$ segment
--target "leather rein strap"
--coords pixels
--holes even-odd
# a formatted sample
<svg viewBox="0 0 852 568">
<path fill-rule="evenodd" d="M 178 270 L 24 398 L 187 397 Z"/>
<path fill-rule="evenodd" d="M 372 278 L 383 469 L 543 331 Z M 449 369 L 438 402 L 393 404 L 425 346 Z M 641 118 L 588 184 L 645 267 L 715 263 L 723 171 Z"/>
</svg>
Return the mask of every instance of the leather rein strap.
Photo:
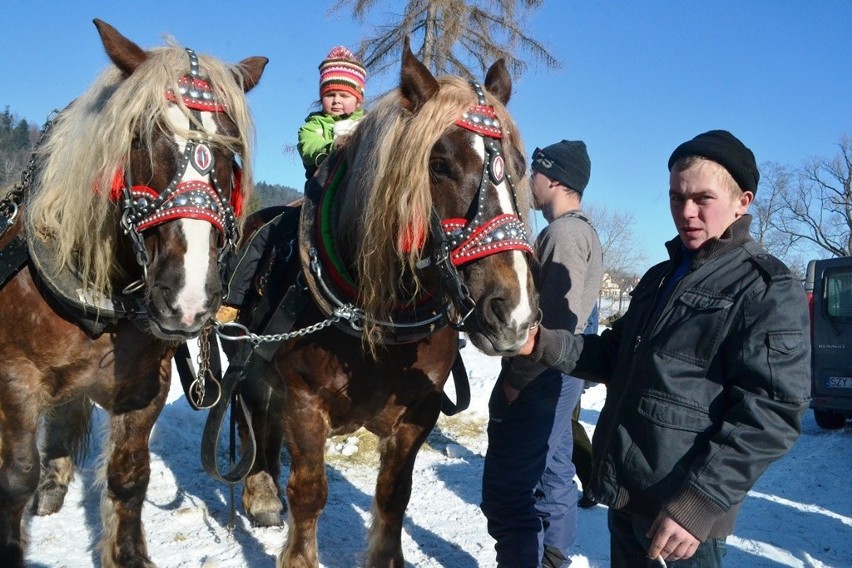
<svg viewBox="0 0 852 568">
<path fill-rule="evenodd" d="M 26 241 L 22 236 L 16 234 L 4 247 L 0 248 L 0 289 L 26 264 L 29 257 Z M 19 211 L 20 200 L 23 192 L 12 190 L 0 203 L 0 238 L 14 224 Z"/>
</svg>

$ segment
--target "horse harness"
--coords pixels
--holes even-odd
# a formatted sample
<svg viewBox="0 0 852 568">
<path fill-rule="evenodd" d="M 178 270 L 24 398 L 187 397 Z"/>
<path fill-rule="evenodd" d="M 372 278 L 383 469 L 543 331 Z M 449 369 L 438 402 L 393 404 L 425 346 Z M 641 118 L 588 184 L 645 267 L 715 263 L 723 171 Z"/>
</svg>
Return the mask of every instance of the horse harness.
<svg viewBox="0 0 852 568">
<path fill-rule="evenodd" d="M 220 232 L 219 259 L 233 248 L 236 240 L 236 221 L 242 197 L 239 185 L 239 170 L 235 169 L 235 180 L 230 199 L 225 196 L 216 177 L 214 155 L 202 135 L 188 139 L 177 171 L 164 191 L 159 194 L 149 186 L 133 184 L 129 168 L 115 172 L 109 196 L 119 203 L 121 212 L 120 223 L 123 233 L 130 238 L 137 263 L 142 269 L 143 276 L 110 298 L 85 292 L 86 286 L 75 270 L 60 270 L 49 244 L 36 237 L 36 232 L 29 224 L 28 215 L 23 216 L 29 238 L 16 236 L 0 252 L 0 287 L 31 259 L 41 281 L 91 336 L 101 335 L 106 327 L 122 319 L 129 319 L 140 325 L 147 317 L 141 295 L 150 261 L 142 233 L 148 229 L 172 220 L 183 218 L 199 219 L 210 223 Z M 196 118 L 189 126 L 189 132 L 198 132 L 193 122 L 201 123 L 200 112 L 226 112 L 224 106 L 216 101 L 209 81 L 200 75 L 198 58 L 193 49 L 185 48 L 189 61 L 190 72 L 178 79 L 178 94 L 167 88 L 163 95 L 170 101 L 180 101 Z M 0 202 L 0 234 L 13 224 L 21 202 L 27 199 L 36 166 L 36 150 L 22 177 L 22 182 Z M 190 164 L 203 179 L 182 181 Z M 50 118 L 43 129 L 37 148 L 45 138 L 52 124 Z"/>
<path fill-rule="evenodd" d="M 26 263 L 28 256 L 26 241 L 22 236 L 16 235 L 0 251 L 0 288 L 20 270 Z M 0 238 L 9 228 L 13 226 L 18 215 L 23 193 L 20 187 L 17 186 L 0 201 Z"/>
<path fill-rule="evenodd" d="M 219 261 L 235 246 L 237 236 L 236 217 L 240 211 L 242 195 L 239 185 L 239 169 L 235 168 L 235 180 L 230 199 L 225 196 L 215 173 L 215 157 L 208 144 L 200 136 L 188 139 L 177 170 L 168 186 L 160 193 L 145 185 L 133 185 L 128 168 L 123 172 L 116 172 L 110 194 L 115 199 L 121 198 L 121 225 L 124 233 L 130 237 L 138 263 L 146 274 L 149 260 L 142 233 L 147 229 L 176 219 L 187 218 L 207 221 L 220 232 Z M 179 94 L 166 90 L 166 98 L 176 103 L 179 98 L 196 120 L 190 123 L 189 132 L 199 132 L 193 122 L 201 123 L 201 111 L 226 113 L 224 106 L 215 100 L 213 90 L 208 80 L 200 75 L 197 55 L 192 49 L 186 48 L 190 63 L 190 72 L 178 80 Z M 190 164 L 201 177 L 209 179 L 209 183 L 199 180 L 182 181 Z"/>
<path fill-rule="evenodd" d="M 269 294 L 264 298 L 265 308 L 260 310 L 264 330 L 259 336 L 237 322 L 219 325 L 215 331 L 222 340 L 248 340 L 252 349 L 243 349 L 230 364 L 220 382 L 215 382 L 217 393 L 212 404 L 207 404 L 204 385 L 214 383 L 195 376 L 188 350 L 184 344 L 176 357 L 179 373 L 192 408 L 210 408 L 202 442 L 202 461 L 206 472 L 217 480 L 232 484 L 242 480 L 251 468 L 255 450 L 251 432 L 246 446 L 236 464 L 233 444 L 234 416 L 231 412 L 231 469 L 222 473 L 216 460 L 217 447 L 228 403 L 240 404 L 244 415 L 248 416 L 237 385 L 247 377 L 249 366 L 271 362 L 280 342 L 314 333 L 332 325 L 349 334 L 360 338 L 367 315 L 354 305 L 354 289 L 348 284 L 352 281 L 335 257 L 334 245 L 322 237 L 329 234 L 322 215 L 330 205 L 346 166 L 339 153 L 327 159 L 320 171 L 325 173 L 325 183 L 320 182 L 321 175 L 313 176 L 306 185 L 304 202 L 299 211 L 287 207 L 274 222 L 284 230 L 277 240 L 287 242 L 291 252 L 299 244 L 301 268 L 294 283 L 285 292 L 276 306 L 269 304 Z M 471 219 L 457 218 L 442 220 L 433 206 L 430 223 L 433 253 L 418 264 L 418 268 L 436 267 L 440 275 L 441 293 L 437 295 L 440 305 L 417 306 L 412 315 L 389 322 L 378 322 L 385 330 L 385 344 L 397 344 L 418 341 L 447 325 L 462 331 L 464 322 L 474 312 L 475 304 L 458 272 L 459 267 L 480 258 L 508 250 L 519 250 L 529 254 L 533 252 L 526 238 L 525 227 L 518 214 L 517 196 L 496 140 L 502 139 L 502 129 L 493 107 L 486 104 L 485 94 L 480 84 L 471 82 L 478 101 L 454 123 L 482 137 L 487 151 L 481 181 L 475 196 L 475 212 Z M 443 392 L 441 410 L 449 416 L 468 408 L 470 400 L 470 388 L 462 357 L 458 351 L 452 369 L 457 395 L 455 404 Z M 511 189 L 515 213 L 499 215 L 484 222 L 485 197 L 489 184 L 499 185 L 505 181 Z M 294 331 L 296 321 L 311 299 L 327 319 Z M 450 304 L 441 300 L 446 294 L 455 305 L 460 318 L 452 318 Z M 201 361 L 200 375 L 209 374 L 210 368 Z M 241 335 L 232 335 L 235 327 Z M 248 327 L 256 330 L 256 322 Z"/>
<path fill-rule="evenodd" d="M 418 269 L 436 268 L 441 283 L 439 293 L 416 304 L 411 309 L 396 311 L 392 321 L 375 321 L 356 306 L 353 280 L 338 258 L 328 225 L 327 212 L 347 166 L 341 153 L 328 158 L 319 172 L 325 172 L 325 181 L 321 182 L 322 175 L 315 176 L 307 183 L 299 236 L 300 254 L 306 283 L 316 304 L 329 320 L 344 332 L 360 337 L 365 320 L 377 324 L 385 330 L 385 343 L 393 344 L 420 340 L 447 325 L 461 331 L 465 321 L 475 310 L 475 304 L 458 271 L 464 265 L 481 258 L 505 251 L 518 250 L 532 255 L 533 251 L 526 238 L 526 228 L 519 216 L 515 186 L 505 169 L 505 161 L 497 143 L 502 137 L 502 128 L 493 107 L 486 104 L 485 92 L 478 83 L 470 82 L 477 96 L 477 104 L 472 105 L 455 124 L 482 137 L 486 151 L 480 183 L 469 209 L 475 213 L 469 218 L 442 219 L 434 206 L 430 216 L 429 231 L 433 250 L 418 263 Z M 500 214 L 489 220 L 483 219 L 489 184 L 498 185 L 504 182 L 511 188 L 514 213 Z M 423 245 L 423 236 L 413 235 L 417 245 Z"/>
</svg>

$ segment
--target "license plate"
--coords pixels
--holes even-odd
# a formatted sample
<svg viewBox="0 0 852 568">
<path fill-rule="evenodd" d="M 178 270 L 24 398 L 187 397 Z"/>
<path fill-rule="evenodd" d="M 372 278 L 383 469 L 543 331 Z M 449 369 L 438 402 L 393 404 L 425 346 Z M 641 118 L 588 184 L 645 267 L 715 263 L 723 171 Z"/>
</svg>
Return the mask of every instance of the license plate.
<svg viewBox="0 0 852 568">
<path fill-rule="evenodd" d="M 839 377 L 831 376 L 826 378 L 826 386 L 829 388 L 852 389 L 852 377 Z"/>
</svg>

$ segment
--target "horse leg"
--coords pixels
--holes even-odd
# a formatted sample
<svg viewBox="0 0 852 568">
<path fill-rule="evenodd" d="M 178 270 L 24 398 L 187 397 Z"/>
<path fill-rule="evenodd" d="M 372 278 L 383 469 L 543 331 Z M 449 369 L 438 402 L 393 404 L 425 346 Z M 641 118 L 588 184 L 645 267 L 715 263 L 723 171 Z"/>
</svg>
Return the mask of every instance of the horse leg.
<svg viewBox="0 0 852 568">
<path fill-rule="evenodd" d="M 41 479 L 33 500 L 31 511 L 38 516 L 50 515 L 59 511 L 63 505 L 69 484 L 73 479 L 76 458 L 85 453 L 92 413 L 92 404 L 85 397 L 80 397 L 50 411 L 45 418 L 44 425 L 45 434 L 42 452 L 41 467 Z"/>
<path fill-rule="evenodd" d="M 25 540 L 22 522 L 27 503 L 38 486 L 39 474 L 37 440 L 37 427 L 38 421 L 35 401 L 21 401 L 22 396 L 11 396 L 3 390 L 0 394 L 0 566 L 11 568 L 23 568 Z"/>
<path fill-rule="evenodd" d="M 411 495 L 413 471 L 417 453 L 436 423 L 439 411 L 438 405 L 429 404 L 430 410 L 420 408 L 420 416 L 426 416 L 426 425 L 422 421 L 405 419 L 401 420 L 392 434 L 381 439 L 379 449 L 381 459 L 372 511 L 372 523 L 369 530 L 366 567 L 371 568 L 405 568 L 401 540 L 402 526 L 406 509 Z"/>
<path fill-rule="evenodd" d="M 258 378 L 250 378 L 243 382 L 241 393 L 250 411 L 257 451 L 255 461 L 251 470 L 245 479 L 242 500 L 244 509 L 254 526 L 278 526 L 282 524 L 282 514 L 285 508 L 281 498 L 280 478 L 281 472 L 281 451 L 283 443 L 283 431 L 284 399 L 263 381 Z M 245 441 L 246 431 L 242 414 L 238 412 L 238 420 L 241 438 Z"/>
<path fill-rule="evenodd" d="M 309 397 L 294 404 L 290 404 L 284 417 L 291 459 L 290 472 L 287 485 L 287 498 L 290 510 L 288 521 L 289 530 L 287 542 L 278 559 L 278 568 L 314 568 L 318 566 L 317 538 L 317 527 L 318 519 L 327 500 L 328 490 L 324 458 L 325 444 L 329 431 L 323 415 Z M 288 396 L 294 396 L 291 390 Z"/>
<path fill-rule="evenodd" d="M 171 358 L 162 363 L 159 372 L 159 391 L 146 407 L 111 413 L 109 421 L 109 441 L 107 445 L 106 488 L 101 500 L 101 512 L 103 532 L 99 546 L 102 568 L 151 568 L 155 566 L 148 556 L 141 515 L 142 508 L 150 477 L 150 456 L 148 443 L 152 428 L 164 405 L 169 386 Z"/>
</svg>

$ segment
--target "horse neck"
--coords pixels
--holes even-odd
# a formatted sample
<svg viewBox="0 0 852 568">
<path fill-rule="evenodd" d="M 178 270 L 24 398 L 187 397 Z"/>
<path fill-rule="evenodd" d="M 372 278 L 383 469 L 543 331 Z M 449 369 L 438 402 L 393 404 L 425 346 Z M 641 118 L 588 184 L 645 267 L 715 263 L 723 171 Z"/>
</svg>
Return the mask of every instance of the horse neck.
<svg viewBox="0 0 852 568">
<path fill-rule="evenodd" d="M 331 211 L 329 228 L 341 259 L 353 275 L 357 272 L 357 261 L 364 228 L 364 210 L 368 197 L 356 195 L 356 190 L 352 183 L 352 173 L 350 169 L 344 176 L 337 190 Z"/>
</svg>

